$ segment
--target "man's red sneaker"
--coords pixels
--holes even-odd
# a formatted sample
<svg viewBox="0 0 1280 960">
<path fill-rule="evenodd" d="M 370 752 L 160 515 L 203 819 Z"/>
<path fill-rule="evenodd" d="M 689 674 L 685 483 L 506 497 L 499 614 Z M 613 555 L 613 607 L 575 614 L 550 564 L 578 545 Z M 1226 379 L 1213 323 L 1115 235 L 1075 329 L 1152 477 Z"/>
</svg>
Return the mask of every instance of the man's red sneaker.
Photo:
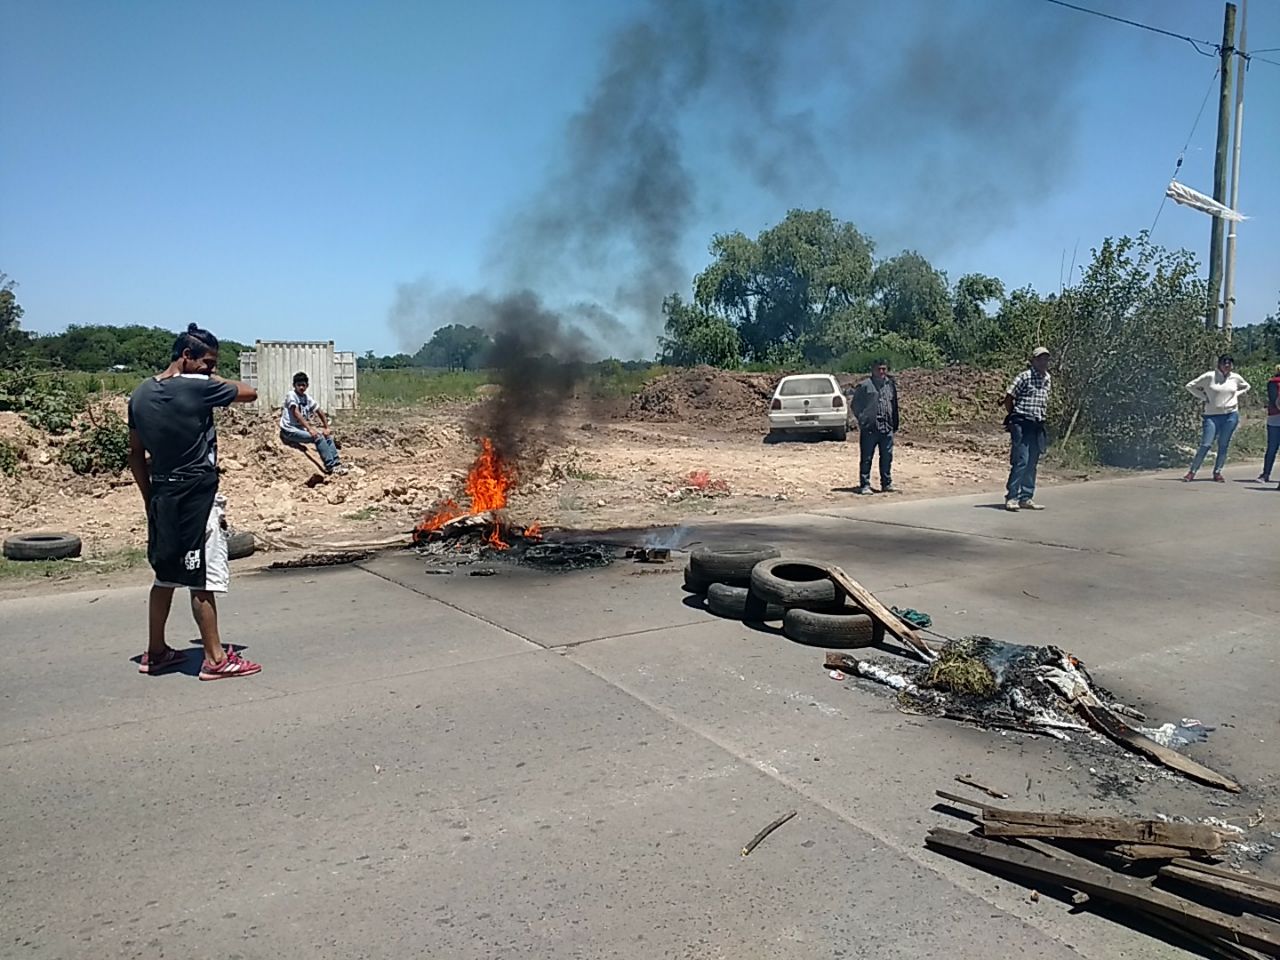
<svg viewBox="0 0 1280 960">
<path fill-rule="evenodd" d="M 1214 473 L 1213 478 L 1214 482 L 1221 483 L 1226 483 L 1225 479 L 1221 473 Z"/>
<path fill-rule="evenodd" d="M 240 654 L 232 650 L 228 650 L 227 655 L 221 663 L 215 664 L 207 659 L 203 661 L 199 677 L 201 681 L 250 676 L 261 671 L 261 665 L 244 659 Z"/>
<path fill-rule="evenodd" d="M 1189 472 L 1182 477 L 1183 482 L 1190 482 L 1194 480 L 1195 476 L 1194 472 Z"/>
</svg>

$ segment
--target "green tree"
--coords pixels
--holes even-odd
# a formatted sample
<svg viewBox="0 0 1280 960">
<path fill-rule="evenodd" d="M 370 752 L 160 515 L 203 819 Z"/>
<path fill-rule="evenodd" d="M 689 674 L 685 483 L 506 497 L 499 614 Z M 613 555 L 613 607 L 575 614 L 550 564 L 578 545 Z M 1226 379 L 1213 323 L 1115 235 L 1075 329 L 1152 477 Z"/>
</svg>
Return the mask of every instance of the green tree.
<svg viewBox="0 0 1280 960">
<path fill-rule="evenodd" d="M 879 264 L 874 271 L 873 287 L 880 306 L 884 329 L 917 339 L 931 339 L 949 323 L 951 306 L 946 277 L 917 252 L 906 251 Z"/>
<path fill-rule="evenodd" d="M 413 358 L 413 366 L 442 367 L 451 370 L 473 370 L 482 366 L 494 342 L 482 327 L 468 325 L 450 324 L 436 330 L 429 341 L 423 345 Z"/>
<path fill-rule="evenodd" d="M 730 368 L 738 366 L 742 350 L 737 328 L 724 317 L 711 314 L 695 304 L 685 303 L 679 294 L 673 293 L 663 300 L 662 309 L 665 320 L 665 334 L 659 338 L 659 361 L 665 364 L 684 366 L 703 364 Z"/>
<path fill-rule="evenodd" d="M 983 360 L 999 349 L 1002 329 L 997 316 L 989 311 L 993 304 L 999 305 L 1004 297 L 1004 284 L 998 278 L 976 273 L 963 275 L 956 283 L 951 296 L 951 312 L 948 321 L 940 325 L 933 338 L 948 359 L 953 361 L 976 362 Z"/>
<path fill-rule="evenodd" d="M 26 334 L 20 330 L 19 322 L 24 314 L 23 308 L 18 302 L 14 291 L 17 285 L 9 276 L 0 270 L 0 369 L 14 365 L 26 349 L 28 339 Z"/>
<path fill-rule="evenodd" d="M 872 272 L 873 243 L 851 224 L 839 221 L 825 210 L 791 210 L 781 223 L 762 232 L 754 241 L 739 232 L 714 236 L 710 249 L 714 261 L 694 280 L 694 301 L 698 309 L 737 329 L 745 357 L 752 360 L 765 360 L 783 355 L 816 359 L 819 354 L 831 355 L 833 342 L 850 336 L 850 331 L 868 324 L 867 302 Z"/>
<path fill-rule="evenodd" d="M 1055 355 L 1054 418 L 1060 431 L 1083 434 L 1102 462 L 1122 466 L 1153 466 L 1169 462 L 1194 433 L 1199 412 L 1182 387 L 1189 378 L 1209 367 L 1225 343 L 1220 333 L 1205 330 L 1202 322 L 1206 283 L 1198 278 L 1196 260 L 1187 250 L 1172 252 L 1151 244 L 1145 233 L 1135 238 L 1108 239 L 1096 250 L 1078 285 L 1069 289 L 1040 314 L 1040 335 Z"/>
</svg>

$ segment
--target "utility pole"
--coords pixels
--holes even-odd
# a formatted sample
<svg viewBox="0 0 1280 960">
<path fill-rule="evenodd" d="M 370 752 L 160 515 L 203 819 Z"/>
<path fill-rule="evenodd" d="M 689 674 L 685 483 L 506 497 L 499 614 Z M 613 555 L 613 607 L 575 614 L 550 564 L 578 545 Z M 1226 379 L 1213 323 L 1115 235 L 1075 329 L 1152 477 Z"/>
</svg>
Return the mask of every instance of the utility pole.
<svg viewBox="0 0 1280 960">
<path fill-rule="evenodd" d="M 1232 163 L 1230 197 L 1230 206 L 1234 211 L 1238 208 L 1241 150 L 1241 140 L 1244 105 L 1244 88 L 1248 65 L 1247 54 L 1247 20 L 1248 0 L 1242 0 L 1240 36 L 1238 48 L 1240 61 L 1236 82 L 1236 94 L 1232 154 Z M 1238 222 L 1231 220 L 1226 243 L 1225 284 L 1222 320 L 1223 332 L 1230 341 L 1234 303 L 1236 239 Z"/>
<path fill-rule="evenodd" d="M 1226 203 L 1228 155 L 1231 113 L 1231 72 L 1234 50 L 1236 6 L 1228 1 L 1225 5 L 1223 38 L 1220 54 L 1220 97 L 1214 175 L 1213 199 L 1220 203 Z M 1218 328 L 1218 311 L 1222 289 L 1223 253 L 1223 220 L 1215 215 L 1212 226 L 1209 265 L 1209 285 L 1206 315 L 1206 328 L 1212 330 Z"/>
</svg>

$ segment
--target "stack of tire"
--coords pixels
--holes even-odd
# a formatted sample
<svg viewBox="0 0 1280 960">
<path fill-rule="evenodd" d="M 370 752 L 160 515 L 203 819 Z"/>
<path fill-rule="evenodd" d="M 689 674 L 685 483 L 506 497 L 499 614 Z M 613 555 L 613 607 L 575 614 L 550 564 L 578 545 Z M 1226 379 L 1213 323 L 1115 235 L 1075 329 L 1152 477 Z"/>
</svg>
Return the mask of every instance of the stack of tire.
<svg viewBox="0 0 1280 960">
<path fill-rule="evenodd" d="M 783 557 L 777 546 L 763 544 L 698 547 L 692 552 L 684 574 L 684 588 L 690 593 L 704 596 L 707 610 L 721 617 L 752 623 L 782 621 L 782 633 L 794 642 L 831 648 L 868 646 L 883 639 L 883 629 L 858 607 L 848 603 L 829 575 L 829 565 L 815 560 Z"/>
</svg>

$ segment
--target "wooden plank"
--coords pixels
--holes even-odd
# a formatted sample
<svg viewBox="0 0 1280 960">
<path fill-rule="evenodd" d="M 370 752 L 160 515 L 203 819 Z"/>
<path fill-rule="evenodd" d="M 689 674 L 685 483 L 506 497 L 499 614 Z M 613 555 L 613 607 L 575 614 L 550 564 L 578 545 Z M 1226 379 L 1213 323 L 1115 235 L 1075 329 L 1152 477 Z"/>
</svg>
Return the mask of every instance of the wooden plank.
<svg viewBox="0 0 1280 960">
<path fill-rule="evenodd" d="M 1094 818 L 1062 815 L 1031 820 L 1024 812 L 991 810 L 983 813 L 983 833 L 988 836 L 1011 837 L 1036 837 L 1058 839 L 1154 844 L 1186 850 L 1213 852 L 1222 846 L 1222 836 L 1215 830 L 1208 826 L 1101 817 Z"/>
<path fill-rule="evenodd" d="M 1126 860 L 1135 861 L 1159 859 L 1165 859 L 1172 860 L 1189 856 L 1191 852 L 1183 848 L 1166 845 L 1137 843 L 1121 843 L 1112 848 L 1112 852 Z"/>
<path fill-rule="evenodd" d="M 1169 865 L 1160 868 L 1159 875 L 1165 878 L 1184 882 L 1240 903 L 1243 909 L 1255 913 L 1261 912 L 1274 916 L 1280 916 L 1280 892 L 1252 886 L 1246 882 L 1215 876 L 1191 869 Z"/>
<path fill-rule="evenodd" d="M 1076 702 L 1076 709 L 1092 727 L 1127 748 L 1201 783 L 1237 793 L 1241 791 L 1240 785 L 1191 759 L 1163 746 L 1135 731 L 1111 711 L 1100 704 L 1092 705 Z"/>
<path fill-rule="evenodd" d="M 1118 874 L 1104 867 L 1065 863 L 1039 854 L 971 835 L 935 827 L 926 840 L 929 846 L 977 865 L 1005 872 L 1035 882 L 1079 891 L 1099 900 L 1106 900 L 1175 922 L 1200 934 L 1216 937 L 1273 955 L 1280 953 L 1280 925 L 1248 917 L 1233 917 L 1154 888 L 1144 881 Z"/>
<path fill-rule="evenodd" d="M 875 621 L 881 624 L 886 631 L 897 638 L 917 652 L 927 663 L 936 659 L 936 655 L 921 639 L 916 631 L 893 614 L 869 591 L 839 567 L 831 564 L 827 569 L 828 575 L 838 588 L 857 603 Z"/>
<path fill-rule="evenodd" d="M 1005 809 L 943 790 L 936 790 L 936 796 L 946 801 L 980 810 L 984 818 L 984 832 L 994 835 L 1013 837 L 1028 836 L 1054 837 L 1134 843 L 1149 845 L 1153 836 L 1176 837 L 1177 841 L 1160 843 L 1161 848 L 1180 851 L 1189 850 L 1212 852 L 1222 845 L 1222 836 L 1216 829 L 1204 825 L 1171 823 L 1151 820 L 1127 820 L 1109 817 L 1093 817 L 1070 814 Z M 1095 826 L 1110 835 L 1105 836 L 1085 835 L 1076 831 Z M 1023 834 L 1014 831 L 1024 826 L 1035 831 Z M 995 832 L 985 831 L 989 824 Z M 1213 844 L 1209 848 L 1200 844 Z"/>
<path fill-rule="evenodd" d="M 1280 892 L 1280 883 L 1275 883 L 1258 877 L 1254 875 L 1233 870 L 1212 864 L 1206 864 L 1198 861 L 1186 859 L 1179 859 L 1174 861 L 1172 865 L 1201 872 L 1214 876 L 1249 884 L 1250 886 L 1259 887 Z"/>
</svg>

